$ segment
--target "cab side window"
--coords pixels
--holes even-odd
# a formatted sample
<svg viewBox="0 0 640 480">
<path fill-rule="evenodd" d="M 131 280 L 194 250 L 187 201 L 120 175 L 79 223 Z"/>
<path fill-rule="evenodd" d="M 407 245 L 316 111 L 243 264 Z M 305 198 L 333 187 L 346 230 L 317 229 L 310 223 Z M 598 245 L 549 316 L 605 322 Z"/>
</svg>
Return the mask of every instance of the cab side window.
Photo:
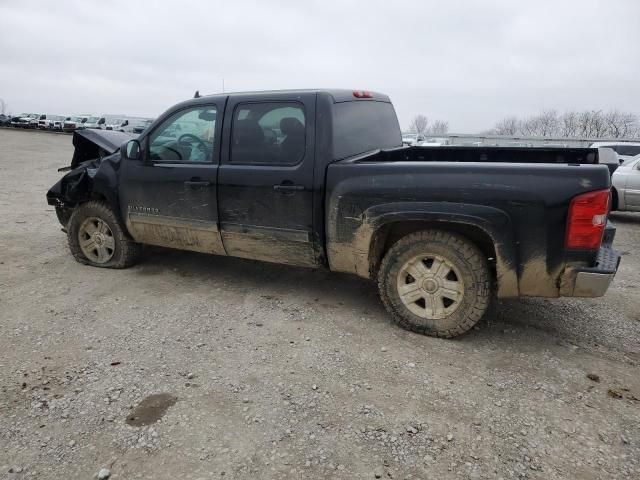
<svg viewBox="0 0 640 480">
<path fill-rule="evenodd" d="M 212 162 L 216 142 L 215 131 L 217 112 L 215 106 L 203 106 L 178 111 L 167 119 L 152 132 L 149 138 L 149 156 L 152 161 L 185 162 L 192 162 L 197 163 Z"/>
<path fill-rule="evenodd" d="M 296 102 L 265 102 L 239 104 L 235 109 L 233 117 L 231 151 L 230 162 L 237 164 L 261 164 L 294 165 L 300 162 L 304 156 L 306 145 L 306 120 L 303 106 Z"/>
</svg>

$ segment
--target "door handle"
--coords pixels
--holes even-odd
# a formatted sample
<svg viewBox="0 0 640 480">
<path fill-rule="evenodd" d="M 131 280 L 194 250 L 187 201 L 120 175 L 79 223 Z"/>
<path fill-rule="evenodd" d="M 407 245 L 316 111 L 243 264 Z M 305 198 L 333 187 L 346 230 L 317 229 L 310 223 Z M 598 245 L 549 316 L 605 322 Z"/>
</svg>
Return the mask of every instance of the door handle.
<svg viewBox="0 0 640 480">
<path fill-rule="evenodd" d="M 302 191 L 306 189 L 303 185 L 281 184 L 279 185 L 275 185 L 274 184 L 273 189 L 277 191 L 286 191 L 284 192 L 293 191 Z"/>
<path fill-rule="evenodd" d="M 193 180 L 189 181 L 185 181 L 184 184 L 188 186 L 194 187 L 199 186 L 203 186 L 203 187 L 212 185 L 211 184 L 211 182 L 207 181 L 196 181 Z"/>
</svg>

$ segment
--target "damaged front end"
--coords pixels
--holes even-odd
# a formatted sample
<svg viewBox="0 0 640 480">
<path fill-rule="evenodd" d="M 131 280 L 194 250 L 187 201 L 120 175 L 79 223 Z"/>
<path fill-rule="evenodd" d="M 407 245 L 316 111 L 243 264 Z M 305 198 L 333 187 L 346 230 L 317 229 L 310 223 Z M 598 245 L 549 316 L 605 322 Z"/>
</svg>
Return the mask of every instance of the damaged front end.
<svg viewBox="0 0 640 480">
<path fill-rule="evenodd" d="M 57 182 L 47 193 L 47 202 L 56 208 L 56 213 L 61 224 L 65 227 L 75 207 L 89 200 L 98 198 L 110 200 L 117 198 L 117 173 L 119 169 L 120 160 L 119 147 L 138 135 L 115 131 L 89 130 L 74 131 L 72 142 L 75 148 L 70 166 L 58 170 L 69 172 Z"/>
</svg>

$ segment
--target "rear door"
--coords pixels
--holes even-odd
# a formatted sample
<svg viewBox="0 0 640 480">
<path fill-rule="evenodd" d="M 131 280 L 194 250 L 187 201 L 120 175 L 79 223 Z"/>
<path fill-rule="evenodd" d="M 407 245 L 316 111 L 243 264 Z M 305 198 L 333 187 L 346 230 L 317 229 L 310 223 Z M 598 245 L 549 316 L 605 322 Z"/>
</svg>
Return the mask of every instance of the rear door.
<svg viewBox="0 0 640 480">
<path fill-rule="evenodd" d="M 297 95 L 275 93 L 249 97 L 245 96 L 231 97 L 227 105 L 223 135 L 230 143 L 224 148 L 218 178 L 218 197 L 221 233 L 227 255 L 302 266 L 316 266 L 317 262 L 313 233 L 313 179 L 315 128 L 315 93 L 304 93 Z"/>
<path fill-rule="evenodd" d="M 142 138 L 144 154 L 142 160 L 124 160 L 120 180 L 120 200 L 128 230 L 135 240 L 142 243 L 215 254 L 225 254 L 218 227 L 216 178 L 218 169 L 220 125 L 216 118 L 225 104 L 212 103 L 188 106 L 173 113 Z"/>
</svg>

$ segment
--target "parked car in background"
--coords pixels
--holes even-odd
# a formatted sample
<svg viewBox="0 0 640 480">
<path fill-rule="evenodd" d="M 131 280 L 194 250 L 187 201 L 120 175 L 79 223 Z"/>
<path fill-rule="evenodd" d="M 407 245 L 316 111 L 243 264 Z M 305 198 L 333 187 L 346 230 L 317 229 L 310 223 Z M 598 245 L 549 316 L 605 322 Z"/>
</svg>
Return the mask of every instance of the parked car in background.
<svg viewBox="0 0 640 480">
<path fill-rule="evenodd" d="M 105 128 L 107 130 L 112 130 L 117 131 L 124 132 L 126 127 L 129 125 L 129 120 L 124 118 L 106 117 Z"/>
<path fill-rule="evenodd" d="M 640 143 L 624 142 L 595 142 L 590 145 L 590 148 L 610 148 L 618 154 L 619 162 L 621 165 L 626 161 L 631 159 L 636 156 L 640 154 Z"/>
<path fill-rule="evenodd" d="M 425 141 L 425 139 L 424 135 L 420 134 L 409 133 L 405 133 L 403 134 L 402 135 L 402 141 L 403 145 L 406 145 L 411 146 L 419 144 L 421 142 Z"/>
<path fill-rule="evenodd" d="M 44 130 L 57 130 L 62 131 L 64 121 L 65 117 L 61 115 L 55 115 L 47 114 L 41 116 L 38 122 L 38 128 Z"/>
<path fill-rule="evenodd" d="M 152 124 L 154 120 L 152 119 L 141 119 L 141 120 L 131 125 L 130 131 L 131 133 L 140 134 L 150 125 Z"/>
<path fill-rule="evenodd" d="M 418 143 L 418 146 L 434 147 L 441 146 L 449 145 L 449 140 L 446 138 L 428 138 Z"/>
<path fill-rule="evenodd" d="M 28 120 L 28 116 L 31 114 L 26 113 L 22 113 L 12 117 L 11 116 L 10 125 L 17 128 L 22 128 L 24 123 L 29 121 Z"/>
<path fill-rule="evenodd" d="M 36 113 L 35 118 L 33 118 L 29 121 L 28 128 L 33 129 L 37 129 L 39 125 L 40 120 L 46 118 L 46 114 L 37 114 Z"/>
<path fill-rule="evenodd" d="M 44 114 L 39 117 L 38 121 L 37 128 L 43 130 L 49 129 L 49 125 L 50 119 L 54 115 L 50 115 Z"/>
<path fill-rule="evenodd" d="M 612 209 L 620 211 L 640 211 L 640 154 L 627 160 L 615 170 L 612 176 Z"/>
<path fill-rule="evenodd" d="M 0 114 L 0 126 L 9 126 L 11 122 L 11 118 L 7 115 L 4 114 Z"/>
<path fill-rule="evenodd" d="M 27 113 L 22 113 L 17 116 L 11 118 L 11 126 L 18 128 L 34 128 L 37 126 L 38 120 L 40 116 L 39 114 Z"/>
<path fill-rule="evenodd" d="M 88 117 L 87 115 L 83 115 L 79 116 L 70 116 L 66 118 L 63 124 L 63 131 L 68 133 L 77 130 L 84 128 L 84 123 L 87 121 Z"/>
<path fill-rule="evenodd" d="M 90 116 L 84 123 L 84 128 L 93 129 L 105 129 L 106 127 L 106 118 L 103 116 Z"/>
</svg>

